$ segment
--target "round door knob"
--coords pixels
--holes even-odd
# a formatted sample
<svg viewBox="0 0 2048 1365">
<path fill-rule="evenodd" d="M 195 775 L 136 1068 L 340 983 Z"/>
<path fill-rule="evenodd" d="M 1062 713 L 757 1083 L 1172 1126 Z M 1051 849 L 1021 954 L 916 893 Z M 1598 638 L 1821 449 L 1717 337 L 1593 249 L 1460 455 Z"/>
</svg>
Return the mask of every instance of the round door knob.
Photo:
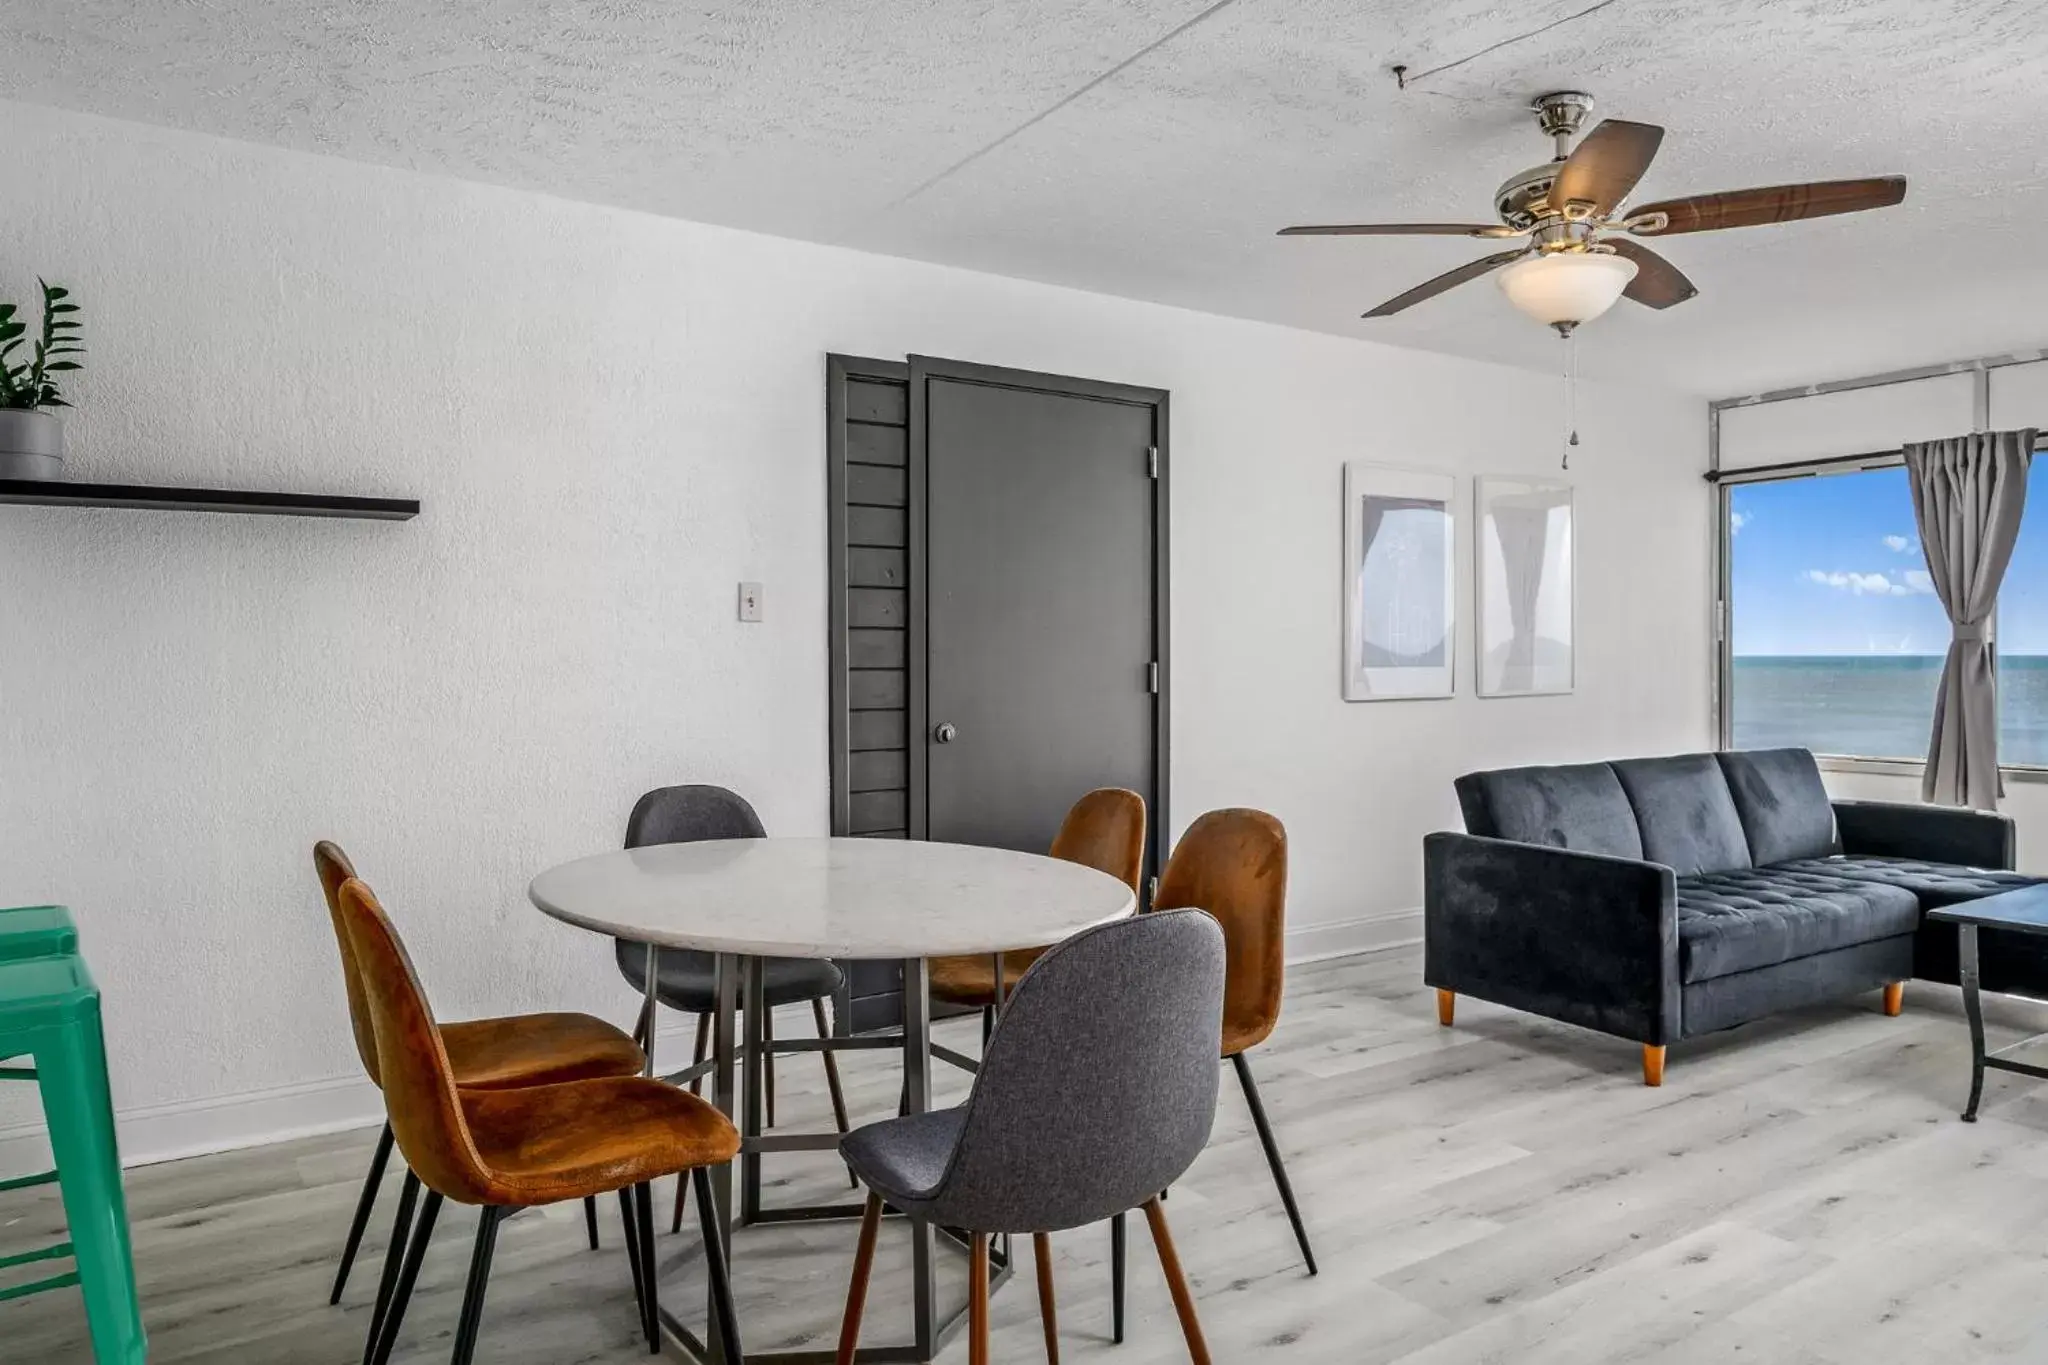
<svg viewBox="0 0 2048 1365">
<path fill-rule="evenodd" d="M 951 742 L 957 736 L 957 729 L 951 722 L 938 724 L 933 733 L 933 738 L 935 742 L 942 744 Z"/>
</svg>

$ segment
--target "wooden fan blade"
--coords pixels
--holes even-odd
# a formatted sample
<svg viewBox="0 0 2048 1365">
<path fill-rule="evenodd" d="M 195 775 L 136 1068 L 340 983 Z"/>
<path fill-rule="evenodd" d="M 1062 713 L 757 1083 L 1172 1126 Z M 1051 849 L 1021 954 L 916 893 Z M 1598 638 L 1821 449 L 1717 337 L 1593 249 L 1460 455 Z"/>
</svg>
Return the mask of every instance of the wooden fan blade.
<svg viewBox="0 0 2048 1365">
<path fill-rule="evenodd" d="M 1644 246 L 1626 239 L 1614 239 L 1607 243 L 1615 253 L 1635 262 L 1638 267 L 1637 273 L 1624 292 L 1624 296 L 1644 305 L 1661 310 L 1696 297 L 1698 289 L 1689 279 L 1665 258 Z"/>
<path fill-rule="evenodd" d="M 1438 276 L 1401 294 L 1364 314 L 1365 319 L 1390 316 L 1466 282 L 1480 277 L 1528 255 L 1527 249 L 1516 249 L 1479 259 Z"/>
<path fill-rule="evenodd" d="M 1764 187 L 1679 198 L 1630 210 L 1631 221 L 1652 214 L 1664 214 L 1669 222 L 1661 228 L 1631 229 L 1644 237 L 1768 224 L 1895 206 L 1905 198 L 1907 181 L 1903 176 L 1882 177 Z"/>
<path fill-rule="evenodd" d="M 1601 122 L 1582 140 L 1559 169 L 1548 197 L 1552 209 L 1561 213 L 1573 202 L 1590 204 L 1593 217 L 1605 217 L 1631 192 L 1651 163 L 1660 146 L 1665 130 L 1654 125 L 1612 119 Z"/>
<path fill-rule="evenodd" d="M 1406 224 L 1356 224 L 1291 226 L 1280 230 L 1276 235 L 1285 236 L 1330 235 L 1443 235 L 1481 237 L 1508 237 L 1525 235 L 1516 229 L 1497 224 L 1410 223 Z"/>
</svg>

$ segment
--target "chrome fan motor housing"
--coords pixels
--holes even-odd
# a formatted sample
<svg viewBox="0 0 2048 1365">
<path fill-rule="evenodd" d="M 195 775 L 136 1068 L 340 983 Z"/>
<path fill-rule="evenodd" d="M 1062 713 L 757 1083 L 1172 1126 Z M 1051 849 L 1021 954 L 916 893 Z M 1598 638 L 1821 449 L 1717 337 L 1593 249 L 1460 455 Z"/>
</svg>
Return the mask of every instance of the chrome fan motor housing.
<svg viewBox="0 0 2048 1365">
<path fill-rule="evenodd" d="M 1548 197 L 1560 163 L 1552 161 L 1520 171 L 1501 184 L 1495 193 L 1494 202 L 1498 215 L 1505 224 L 1521 231 L 1531 230 L 1543 218 L 1550 216 Z"/>
</svg>

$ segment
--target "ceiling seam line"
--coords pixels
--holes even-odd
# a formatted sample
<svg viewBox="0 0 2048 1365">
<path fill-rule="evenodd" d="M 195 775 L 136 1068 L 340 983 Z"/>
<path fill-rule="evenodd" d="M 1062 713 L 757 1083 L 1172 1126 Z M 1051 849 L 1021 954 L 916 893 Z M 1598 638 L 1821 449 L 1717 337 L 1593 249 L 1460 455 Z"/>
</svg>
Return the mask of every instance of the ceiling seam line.
<svg viewBox="0 0 2048 1365">
<path fill-rule="evenodd" d="M 1536 37 L 1553 29 L 1588 16 L 1619 2 L 1619 0 L 1598 0 L 1598 2 L 1578 12 L 1564 16 L 1531 31 L 1503 39 L 1464 57 L 1404 78 L 1403 88 L 1411 88 L 1424 79 L 1461 66 L 1505 47 Z"/>
<path fill-rule="evenodd" d="M 888 204 L 882 211 L 899 207 L 995 150 L 1107 82 L 1169 42 L 1233 4 L 1237 0 L 1217 0 L 1211 5 L 1038 113 L 930 177 Z"/>
</svg>

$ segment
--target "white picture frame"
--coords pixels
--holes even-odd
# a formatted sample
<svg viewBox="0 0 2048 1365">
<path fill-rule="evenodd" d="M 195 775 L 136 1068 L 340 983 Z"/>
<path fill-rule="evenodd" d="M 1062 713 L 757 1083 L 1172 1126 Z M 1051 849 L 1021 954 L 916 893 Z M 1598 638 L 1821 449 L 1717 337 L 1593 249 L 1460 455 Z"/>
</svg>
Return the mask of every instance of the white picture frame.
<svg viewBox="0 0 2048 1365">
<path fill-rule="evenodd" d="M 1571 694 L 1575 688 L 1575 511 L 1573 487 L 1569 482 L 1533 476 L 1475 476 L 1473 528 L 1477 695 L 1486 698 Z"/>
<path fill-rule="evenodd" d="M 1456 562 L 1457 546 L 1456 478 L 1447 474 L 1350 461 L 1344 468 L 1343 696 L 1353 702 L 1452 697 L 1455 689 L 1457 626 Z"/>
</svg>

